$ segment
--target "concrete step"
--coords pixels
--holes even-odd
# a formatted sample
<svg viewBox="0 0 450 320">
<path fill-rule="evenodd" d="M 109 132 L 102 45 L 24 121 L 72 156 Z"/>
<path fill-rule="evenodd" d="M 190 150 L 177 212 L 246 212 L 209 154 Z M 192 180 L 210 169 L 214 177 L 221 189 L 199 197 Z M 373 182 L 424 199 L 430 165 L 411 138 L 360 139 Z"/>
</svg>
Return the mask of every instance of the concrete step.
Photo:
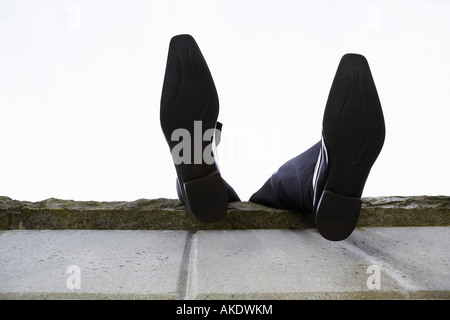
<svg viewBox="0 0 450 320">
<path fill-rule="evenodd" d="M 0 232 L 0 299 L 7 299 L 372 299 L 450 299 L 450 227 L 371 227 L 356 229 L 348 239 L 338 242 L 324 240 L 313 227 L 299 230 L 256 229 L 246 230 L 203 230 L 193 233 L 180 230 L 14 230 Z"/>
</svg>

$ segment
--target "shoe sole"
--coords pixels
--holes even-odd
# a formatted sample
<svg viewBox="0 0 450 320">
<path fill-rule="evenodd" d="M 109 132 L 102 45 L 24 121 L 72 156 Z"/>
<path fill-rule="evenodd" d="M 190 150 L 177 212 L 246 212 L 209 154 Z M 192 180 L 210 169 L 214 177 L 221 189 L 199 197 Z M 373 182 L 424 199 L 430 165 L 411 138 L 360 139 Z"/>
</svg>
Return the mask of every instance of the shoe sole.
<svg viewBox="0 0 450 320">
<path fill-rule="evenodd" d="M 353 231 L 356 226 L 360 213 L 362 192 L 371 168 L 378 156 L 384 143 L 385 133 L 384 119 L 376 88 L 367 61 L 363 56 L 355 54 L 347 54 L 341 60 L 329 94 L 323 120 L 323 143 L 326 149 L 328 160 L 328 178 L 316 209 L 315 222 L 320 234 L 328 240 L 337 241 L 347 238 Z"/>
<path fill-rule="evenodd" d="M 190 163 L 175 164 L 180 191 L 182 192 L 186 207 L 199 220 L 205 222 L 216 222 L 225 216 L 228 205 L 228 199 L 225 185 L 223 182 L 216 164 L 206 164 L 202 156 L 201 163 L 194 163 L 194 143 L 202 143 L 202 152 L 212 141 L 195 141 L 194 130 L 194 121 L 202 121 L 202 127 L 201 138 L 206 130 L 215 128 L 219 110 L 218 98 L 215 86 L 207 64 L 194 38 L 189 35 L 179 35 L 172 38 L 170 43 L 161 101 L 160 117 L 162 130 L 171 151 L 180 141 L 171 141 L 171 135 L 175 129 L 185 129 L 191 134 L 191 159 Z"/>
</svg>

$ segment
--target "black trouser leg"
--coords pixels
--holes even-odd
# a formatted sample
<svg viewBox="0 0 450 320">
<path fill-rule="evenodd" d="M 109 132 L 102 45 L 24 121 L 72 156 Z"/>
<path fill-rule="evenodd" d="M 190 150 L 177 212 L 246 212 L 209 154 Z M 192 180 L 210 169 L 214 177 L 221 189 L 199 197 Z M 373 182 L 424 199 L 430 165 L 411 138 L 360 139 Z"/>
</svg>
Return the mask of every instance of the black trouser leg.
<svg viewBox="0 0 450 320">
<path fill-rule="evenodd" d="M 312 179 L 317 160 L 320 152 L 321 143 L 319 142 L 301 154 L 290 160 L 280 167 L 266 182 L 257 192 L 252 195 L 249 201 L 259 203 L 268 206 L 283 209 L 295 210 L 307 214 L 313 214 L 313 192 Z"/>
</svg>

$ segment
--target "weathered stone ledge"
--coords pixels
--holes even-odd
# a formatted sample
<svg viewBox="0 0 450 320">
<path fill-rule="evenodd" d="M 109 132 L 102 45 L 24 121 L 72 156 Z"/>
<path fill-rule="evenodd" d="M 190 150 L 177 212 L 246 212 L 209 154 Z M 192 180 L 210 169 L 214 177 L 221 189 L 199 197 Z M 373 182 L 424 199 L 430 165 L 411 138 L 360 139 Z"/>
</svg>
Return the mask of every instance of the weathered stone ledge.
<svg viewBox="0 0 450 320">
<path fill-rule="evenodd" d="M 249 202 L 230 203 L 227 216 L 219 222 L 209 224 L 200 222 L 186 210 L 179 200 L 162 198 L 158 199 L 141 199 L 129 202 L 125 201 L 109 202 L 63 200 L 52 198 L 38 202 L 20 201 L 0 196 L 0 230 L 27 229 L 107 229 L 124 230 L 128 229 L 151 230 L 186 230 L 193 232 L 200 230 L 253 229 L 302 229 L 315 227 L 312 216 L 290 211 L 275 209 Z M 412 197 L 386 197 L 364 198 L 358 227 L 439 226 L 450 226 L 450 196 L 414 196 Z"/>
</svg>

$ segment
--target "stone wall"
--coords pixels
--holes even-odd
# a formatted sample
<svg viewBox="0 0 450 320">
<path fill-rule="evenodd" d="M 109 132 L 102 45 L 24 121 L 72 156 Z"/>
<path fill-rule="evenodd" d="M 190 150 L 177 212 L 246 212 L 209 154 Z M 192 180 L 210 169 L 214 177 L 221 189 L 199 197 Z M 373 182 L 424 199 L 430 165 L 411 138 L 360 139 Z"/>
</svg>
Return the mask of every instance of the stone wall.
<svg viewBox="0 0 450 320">
<path fill-rule="evenodd" d="M 312 216 L 290 211 L 275 209 L 249 202 L 242 202 L 230 203 L 227 215 L 222 221 L 209 224 L 200 222 L 191 214 L 187 211 L 180 201 L 173 199 L 141 199 L 129 202 L 125 201 L 109 202 L 64 200 L 52 198 L 38 202 L 20 201 L 0 196 L 0 230 L 25 229 L 108 229 L 122 230 L 129 229 L 152 230 L 187 230 L 193 232 L 200 230 L 241 229 L 301 229 L 315 227 Z M 415 196 L 413 197 L 386 197 L 364 198 L 358 227 L 391 226 L 448 226 L 450 222 L 450 196 Z"/>
</svg>

